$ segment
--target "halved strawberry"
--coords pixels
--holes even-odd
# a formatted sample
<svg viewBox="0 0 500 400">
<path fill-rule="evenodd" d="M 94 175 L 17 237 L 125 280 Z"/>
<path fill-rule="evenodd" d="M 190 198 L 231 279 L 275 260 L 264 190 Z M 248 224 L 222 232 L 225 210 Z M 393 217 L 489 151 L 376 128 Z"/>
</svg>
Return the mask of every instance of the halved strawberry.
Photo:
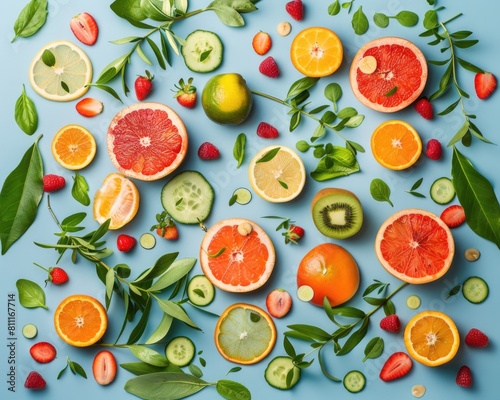
<svg viewBox="0 0 500 400">
<path fill-rule="evenodd" d="M 401 378 L 405 375 L 411 370 L 412 366 L 412 360 L 406 353 L 402 352 L 396 352 L 389 357 L 383 366 L 379 375 L 380 379 L 384 381 L 390 381 Z"/>
<path fill-rule="evenodd" d="M 116 360 L 114 356 L 110 351 L 106 350 L 101 350 L 95 357 L 92 366 L 92 370 L 94 377 L 96 381 L 99 385 L 107 385 L 113 382 L 116 376 L 117 370 L 117 365 Z"/>
<path fill-rule="evenodd" d="M 485 99 L 489 97 L 495 89 L 497 85 L 497 81 L 495 76 L 489 72 L 485 72 L 483 73 L 476 73 L 474 80 L 474 85 L 477 96 L 480 99 Z"/>
<path fill-rule="evenodd" d="M 440 216 L 441 220 L 450 228 L 454 228 L 464 223 L 466 219 L 465 211 L 461 205 L 451 205 L 444 209 Z"/>
<path fill-rule="evenodd" d="M 282 289 L 275 289 L 271 292 L 270 292 L 266 298 L 266 307 L 270 315 L 276 318 L 281 318 L 285 316 L 289 311 L 292 305 L 292 298 L 290 294 L 286 290 Z"/>
<path fill-rule="evenodd" d="M 70 23 L 70 27 L 73 33 L 78 40 L 84 44 L 89 45 L 93 45 L 97 40 L 99 30 L 97 24 L 95 20 L 89 13 L 84 12 L 77 15 L 71 19 Z"/>
<path fill-rule="evenodd" d="M 53 361 L 56 356 L 56 351 L 55 347 L 51 344 L 47 342 L 38 342 L 31 347 L 29 351 L 34 360 L 40 363 L 47 363 Z"/>
<path fill-rule="evenodd" d="M 93 98 L 88 97 L 84 98 L 77 103 L 75 107 L 79 114 L 85 117 L 93 117 L 102 113 L 104 107 L 102 102 Z"/>
<path fill-rule="evenodd" d="M 266 54 L 270 49 L 272 45 L 272 41 L 270 36 L 267 32 L 259 31 L 253 38 L 252 42 L 252 46 L 254 50 L 257 54 L 262 55 Z"/>
</svg>

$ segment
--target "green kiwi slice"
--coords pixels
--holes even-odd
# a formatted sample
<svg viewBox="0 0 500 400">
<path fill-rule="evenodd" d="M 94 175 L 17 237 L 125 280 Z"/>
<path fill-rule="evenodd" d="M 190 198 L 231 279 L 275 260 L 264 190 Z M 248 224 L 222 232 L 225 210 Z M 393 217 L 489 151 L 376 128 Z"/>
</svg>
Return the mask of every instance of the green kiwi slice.
<svg viewBox="0 0 500 400">
<path fill-rule="evenodd" d="M 363 213 L 361 204 L 356 195 L 348 190 L 337 188 L 324 188 L 319 191 L 312 200 L 311 212 L 314 223 L 318 230 L 325 236 L 336 239 L 343 239 L 351 237 L 360 230 L 363 222 Z"/>
</svg>

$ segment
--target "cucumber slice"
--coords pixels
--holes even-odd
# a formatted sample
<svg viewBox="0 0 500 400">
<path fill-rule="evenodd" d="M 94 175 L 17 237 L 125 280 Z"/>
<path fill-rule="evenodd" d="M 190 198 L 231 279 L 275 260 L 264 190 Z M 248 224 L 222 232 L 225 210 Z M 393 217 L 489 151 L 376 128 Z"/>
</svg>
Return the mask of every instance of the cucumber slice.
<svg viewBox="0 0 500 400">
<path fill-rule="evenodd" d="M 22 329 L 22 333 L 25 338 L 30 339 L 35 338 L 38 332 L 37 327 L 33 324 L 29 323 L 25 325 L 24 325 Z"/>
<path fill-rule="evenodd" d="M 488 296 L 489 292 L 489 288 L 485 280 L 477 276 L 472 276 L 465 280 L 462 286 L 462 292 L 466 300 L 474 304 L 478 304 L 483 302 Z"/>
<path fill-rule="evenodd" d="M 167 345 L 165 349 L 165 354 L 168 361 L 172 364 L 181 367 L 188 365 L 194 357 L 195 353 L 195 346 L 192 340 L 187 337 L 183 336 L 178 336 L 180 337 L 173 338 Z"/>
<path fill-rule="evenodd" d="M 411 309 L 416 309 L 420 307 L 421 303 L 421 302 L 420 298 L 416 295 L 411 295 L 407 297 L 406 303 L 407 307 Z"/>
<path fill-rule="evenodd" d="M 196 171 L 184 171 L 177 175 L 165 184 L 161 192 L 161 202 L 164 208 L 167 212 L 175 221 L 185 224 L 198 224 L 203 222 L 208 216 L 211 210 L 214 198 L 214 191 L 212 187 L 202 174 Z"/>
<path fill-rule="evenodd" d="M 273 387 L 283 390 L 287 390 L 296 385 L 300 378 L 302 370 L 293 364 L 292 358 L 285 356 L 278 356 L 269 362 L 264 374 L 266 382 Z"/>
<path fill-rule="evenodd" d="M 366 379 L 363 373 L 357 370 L 349 371 L 345 376 L 343 380 L 343 385 L 349 392 L 354 393 L 360 392 L 365 387 L 366 383 Z"/>
<path fill-rule="evenodd" d="M 297 290 L 297 297 L 302 301 L 307 302 L 311 300 L 314 296 L 314 290 L 308 285 L 301 285 Z"/>
<path fill-rule="evenodd" d="M 140 245 L 145 249 L 150 250 L 148 249 L 152 249 L 155 246 L 156 242 L 156 240 L 154 236 L 150 233 L 145 233 L 143 234 L 142 234 L 139 240 Z"/>
<path fill-rule="evenodd" d="M 182 46 L 181 52 L 186 65 L 191 71 L 204 73 L 210 72 L 216 69 L 222 63 L 223 46 L 219 36 L 213 32 L 204 30 L 195 30 L 186 37 L 184 46 Z"/>
<path fill-rule="evenodd" d="M 452 181 L 446 177 L 442 177 L 435 180 L 432 184 L 430 188 L 430 195 L 433 201 L 441 205 L 450 203 L 454 198 L 456 194 Z"/>
<path fill-rule="evenodd" d="M 250 191 L 246 188 L 242 187 L 240 187 L 233 192 L 233 196 L 236 196 L 236 203 L 243 205 L 247 204 L 251 201 L 252 197 L 252 195 Z"/>
<path fill-rule="evenodd" d="M 215 289 L 212 283 L 208 279 L 205 275 L 195 275 L 189 282 L 187 288 L 187 292 L 188 298 L 194 305 L 202 307 L 208 305 L 213 301 L 215 294 Z"/>
</svg>

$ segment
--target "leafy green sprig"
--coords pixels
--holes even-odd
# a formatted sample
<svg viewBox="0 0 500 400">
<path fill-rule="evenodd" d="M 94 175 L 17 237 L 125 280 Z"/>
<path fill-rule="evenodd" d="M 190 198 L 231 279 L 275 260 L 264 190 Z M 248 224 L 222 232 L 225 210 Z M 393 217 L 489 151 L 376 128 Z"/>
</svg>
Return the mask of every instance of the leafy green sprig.
<svg viewBox="0 0 500 400">
<path fill-rule="evenodd" d="M 318 351 L 318 359 L 322 373 L 329 379 L 333 381 L 341 380 L 328 372 L 324 360 L 323 351 L 332 344 L 336 355 L 341 356 L 349 353 L 364 339 L 368 331 L 371 316 L 382 308 L 386 315 L 395 314 L 395 306 L 391 299 L 408 284 L 404 282 L 392 292 L 384 296 L 389 284 L 376 280 L 364 290 L 362 297 L 366 303 L 374 306 L 369 312 L 350 306 L 343 306 L 331 307 L 326 297 L 323 303 L 323 308 L 327 316 L 337 328 L 333 333 L 329 333 L 323 329 L 314 325 L 302 324 L 289 325 L 290 330 L 285 332 L 284 345 L 285 352 L 293 359 L 293 363 L 301 369 L 305 369 L 312 365 L 314 360 L 305 360 L 313 353 Z M 363 360 L 380 356 L 383 350 L 383 338 L 375 337 L 370 340 L 365 347 L 364 352 L 365 356 Z M 309 342 L 312 350 L 308 353 L 298 353 L 289 339 L 297 339 Z M 352 322 L 342 323 L 340 318 L 352 320 Z M 375 291 L 378 296 L 372 296 Z"/>
<path fill-rule="evenodd" d="M 349 106 L 338 110 L 338 102 L 342 96 L 342 88 L 336 83 L 329 83 L 324 90 L 324 96 L 332 104 L 325 104 L 309 109 L 305 108 L 310 104 L 305 102 L 310 98 L 310 91 L 318 82 L 319 78 L 304 77 L 292 83 L 284 100 L 255 90 L 251 90 L 253 94 L 269 99 L 289 108 L 288 114 L 290 115 L 289 130 L 291 132 L 298 128 L 304 117 L 317 121 L 317 125 L 311 136 L 310 143 L 304 140 L 299 141 L 296 146 L 299 151 L 305 152 L 312 148 L 314 149 L 314 156 L 320 160 L 315 170 L 310 173 L 315 180 L 321 181 L 351 174 L 360 170 L 356 157 L 356 153 L 365 151 L 361 145 L 344 137 L 340 132 L 345 128 L 356 128 L 363 122 L 364 116 L 359 114 L 355 108 Z M 328 129 L 334 132 L 345 142 L 345 148 L 331 144 L 313 144 L 318 140 L 324 137 Z"/>
<path fill-rule="evenodd" d="M 422 198 L 426 198 L 427 197 L 423 194 L 417 191 L 417 190 L 421 185 L 423 181 L 423 178 L 419 178 L 411 187 L 410 189 L 405 191 L 406 192 L 416 197 Z"/>
<path fill-rule="evenodd" d="M 65 366 L 59 373 L 57 377 L 58 380 L 63 376 L 68 369 L 75 375 L 79 375 L 85 379 L 87 379 L 87 375 L 83 367 L 78 363 L 74 361 L 73 361 L 68 357 L 67 356 L 66 361 L 67 361 Z"/>
</svg>

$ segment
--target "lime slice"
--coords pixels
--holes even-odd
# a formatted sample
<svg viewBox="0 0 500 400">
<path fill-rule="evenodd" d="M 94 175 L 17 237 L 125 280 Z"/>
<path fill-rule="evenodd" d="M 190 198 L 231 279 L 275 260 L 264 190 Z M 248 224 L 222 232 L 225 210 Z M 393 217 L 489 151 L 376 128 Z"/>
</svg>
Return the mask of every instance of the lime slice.
<svg viewBox="0 0 500 400">
<path fill-rule="evenodd" d="M 314 291 L 311 286 L 307 285 L 301 285 L 297 290 L 297 296 L 301 301 L 308 302 L 314 297 Z"/>
<path fill-rule="evenodd" d="M 407 297 L 406 303 L 407 307 L 411 309 L 416 309 L 420 306 L 421 302 L 420 298 L 416 295 L 411 295 Z"/>
<path fill-rule="evenodd" d="M 141 235 L 139 242 L 141 246 L 145 249 L 151 249 L 154 247 L 156 243 L 156 239 L 155 238 L 152 234 L 148 233 L 145 233 Z"/>
<path fill-rule="evenodd" d="M 57 101 L 70 101 L 78 98 L 84 95 L 88 90 L 88 85 L 92 79 L 92 65 L 88 57 L 84 51 L 69 41 L 62 40 L 49 43 L 42 47 L 34 57 L 29 69 L 29 76 L 30 82 L 33 88 L 38 94 L 47 99 Z"/>
<path fill-rule="evenodd" d="M 251 192 L 246 188 L 242 187 L 237 189 L 233 192 L 233 196 L 236 196 L 236 203 L 243 205 L 247 204 L 251 201 L 252 197 L 252 196 Z"/>
<path fill-rule="evenodd" d="M 29 324 L 24 325 L 22 329 L 22 333 L 25 338 L 30 339 L 34 338 L 37 334 L 38 331 L 36 326 L 33 324 L 29 323 Z"/>
</svg>

